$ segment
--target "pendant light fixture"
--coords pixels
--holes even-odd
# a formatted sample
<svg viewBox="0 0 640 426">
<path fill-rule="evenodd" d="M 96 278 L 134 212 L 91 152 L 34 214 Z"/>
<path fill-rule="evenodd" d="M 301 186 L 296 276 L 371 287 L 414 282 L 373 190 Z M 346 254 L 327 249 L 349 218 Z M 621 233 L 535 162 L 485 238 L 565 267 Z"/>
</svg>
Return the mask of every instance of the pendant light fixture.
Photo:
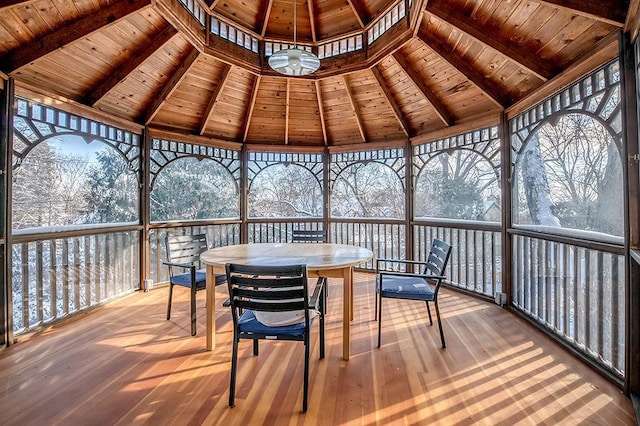
<svg viewBox="0 0 640 426">
<path fill-rule="evenodd" d="M 321 61 L 313 53 L 297 48 L 297 7 L 296 0 L 294 0 L 293 18 L 294 24 L 293 48 L 280 50 L 272 54 L 268 61 L 270 67 L 277 72 L 289 76 L 301 76 L 310 74 L 318 70 Z"/>
</svg>

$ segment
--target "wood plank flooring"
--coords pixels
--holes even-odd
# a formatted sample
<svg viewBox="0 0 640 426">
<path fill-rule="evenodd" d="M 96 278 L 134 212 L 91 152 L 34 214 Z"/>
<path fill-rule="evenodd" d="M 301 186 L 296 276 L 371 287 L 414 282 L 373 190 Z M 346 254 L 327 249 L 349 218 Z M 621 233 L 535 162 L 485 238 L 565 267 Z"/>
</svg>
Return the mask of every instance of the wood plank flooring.
<svg viewBox="0 0 640 426">
<path fill-rule="evenodd" d="M 138 293 L 41 332 L 0 352 L 0 423 L 4 425 L 129 425 L 133 424 L 316 425 L 451 425 L 580 424 L 617 425 L 636 424 L 631 402 L 613 385 L 547 339 L 544 335 L 502 308 L 446 289 L 441 292 L 441 306 L 448 349 L 441 350 L 437 326 L 429 327 L 423 303 L 384 300 L 382 348 L 376 349 L 377 324 L 374 320 L 373 274 L 359 273 L 355 275 L 355 313 L 351 335 L 352 345 L 350 361 L 342 361 L 341 280 L 330 280 L 326 359 L 318 360 L 317 328 L 312 336 L 309 411 L 301 414 L 303 346 L 300 342 L 261 342 L 259 357 L 252 357 L 251 342 L 241 342 L 235 409 L 227 408 L 231 346 L 231 316 L 227 308 L 217 310 L 217 348 L 211 352 L 204 351 L 204 292 L 198 293 L 198 337 L 189 337 L 188 293 L 177 287 L 171 321 L 165 319 L 167 288 L 158 288 L 148 293 Z M 226 288 L 218 287 L 217 301 L 225 300 Z"/>
</svg>

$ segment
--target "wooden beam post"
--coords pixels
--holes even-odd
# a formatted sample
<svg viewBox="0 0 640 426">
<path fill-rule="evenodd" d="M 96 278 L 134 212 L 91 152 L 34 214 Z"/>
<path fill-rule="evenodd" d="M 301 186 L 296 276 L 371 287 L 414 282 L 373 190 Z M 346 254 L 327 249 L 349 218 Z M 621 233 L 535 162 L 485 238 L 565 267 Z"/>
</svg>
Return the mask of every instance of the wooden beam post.
<svg viewBox="0 0 640 426">
<path fill-rule="evenodd" d="M 1 93 L 0 106 L 0 150 L 2 154 L 0 158 L 1 182 L 0 207 L 2 220 L 0 232 L 0 238 L 2 242 L 0 254 L 2 259 L 0 270 L 2 281 L 0 285 L 0 344 L 8 346 L 13 343 L 12 288 L 12 201 L 12 178 L 13 172 L 12 163 L 13 141 L 12 135 L 13 121 L 13 107 L 15 100 L 15 84 L 13 78 L 9 78 L 4 84 L 4 89 Z"/>
</svg>

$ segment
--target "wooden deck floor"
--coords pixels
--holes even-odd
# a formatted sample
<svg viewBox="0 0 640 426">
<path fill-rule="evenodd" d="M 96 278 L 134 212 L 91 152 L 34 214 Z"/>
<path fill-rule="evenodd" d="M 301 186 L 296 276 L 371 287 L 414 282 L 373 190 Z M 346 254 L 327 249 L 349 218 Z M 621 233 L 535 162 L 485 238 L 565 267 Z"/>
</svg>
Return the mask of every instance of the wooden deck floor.
<svg viewBox="0 0 640 426">
<path fill-rule="evenodd" d="M 165 321 L 166 287 L 134 295 L 59 326 L 53 327 L 0 352 L 0 421 L 3 425 L 212 424 L 239 425 L 270 424 L 378 424 L 441 425 L 463 424 L 509 425 L 522 424 L 636 424 L 631 402 L 614 386 L 548 340 L 543 335 L 502 308 L 444 289 L 441 304 L 448 349 L 440 349 L 437 327 L 428 327 L 423 303 L 385 301 L 382 348 L 376 349 L 376 323 L 373 318 L 372 274 L 355 275 L 355 316 L 352 326 L 352 357 L 347 363 L 341 359 L 341 281 L 330 280 L 326 359 L 318 361 L 318 334 L 312 335 L 309 412 L 301 414 L 303 345 L 298 342 L 262 342 L 260 357 L 252 357 L 250 342 L 241 342 L 236 408 L 227 408 L 231 345 L 231 320 L 229 311 L 220 308 L 217 319 L 217 348 L 211 352 L 204 351 L 204 292 L 199 293 L 199 336 L 189 337 L 187 291 L 177 291 L 172 321 Z M 220 286 L 217 297 L 222 300 L 227 291 Z"/>
</svg>

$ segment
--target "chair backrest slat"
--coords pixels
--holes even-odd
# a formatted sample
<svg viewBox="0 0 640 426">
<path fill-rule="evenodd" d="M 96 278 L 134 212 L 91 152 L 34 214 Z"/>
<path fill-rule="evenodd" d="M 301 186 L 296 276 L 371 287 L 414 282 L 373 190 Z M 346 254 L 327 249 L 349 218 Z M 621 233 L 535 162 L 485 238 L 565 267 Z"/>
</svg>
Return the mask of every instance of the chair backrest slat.
<svg viewBox="0 0 640 426">
<path fill-rule="evenodd" d="M 292 235 L 292 242 L 305 243 L 320 243 L 327 242 L 327 234 L 326 230 L 314 230 L 298 229 L 294 229 Z"/>
<path fill-rule="evenodd" d="M 434 239 L 428 256 L 426 269 L 425 273 L 430 275 L 443 276 L 451 251 L 451 246 L 438 239 Z"/>
<path fill-rule="evenodd" d="M 308 319 L 308 298 L 306 265 L 264 266 L 232 264 L 227 264 L 226 268 L 231 307 L 235 323 L 237 319 L 237 309 L 247 309 L 256 311 L 275 312 L 296 311 L 305 310 L 305 315 Z"/>
<path fill-rule="evenodd" d="M 173 263 L 192 264 L 200 261 L 200 255 L 208 249 L 206 234 L 198 234 L 194 235 L 172 236 L 166 238 L 167 259 Z"/>
</svg>

